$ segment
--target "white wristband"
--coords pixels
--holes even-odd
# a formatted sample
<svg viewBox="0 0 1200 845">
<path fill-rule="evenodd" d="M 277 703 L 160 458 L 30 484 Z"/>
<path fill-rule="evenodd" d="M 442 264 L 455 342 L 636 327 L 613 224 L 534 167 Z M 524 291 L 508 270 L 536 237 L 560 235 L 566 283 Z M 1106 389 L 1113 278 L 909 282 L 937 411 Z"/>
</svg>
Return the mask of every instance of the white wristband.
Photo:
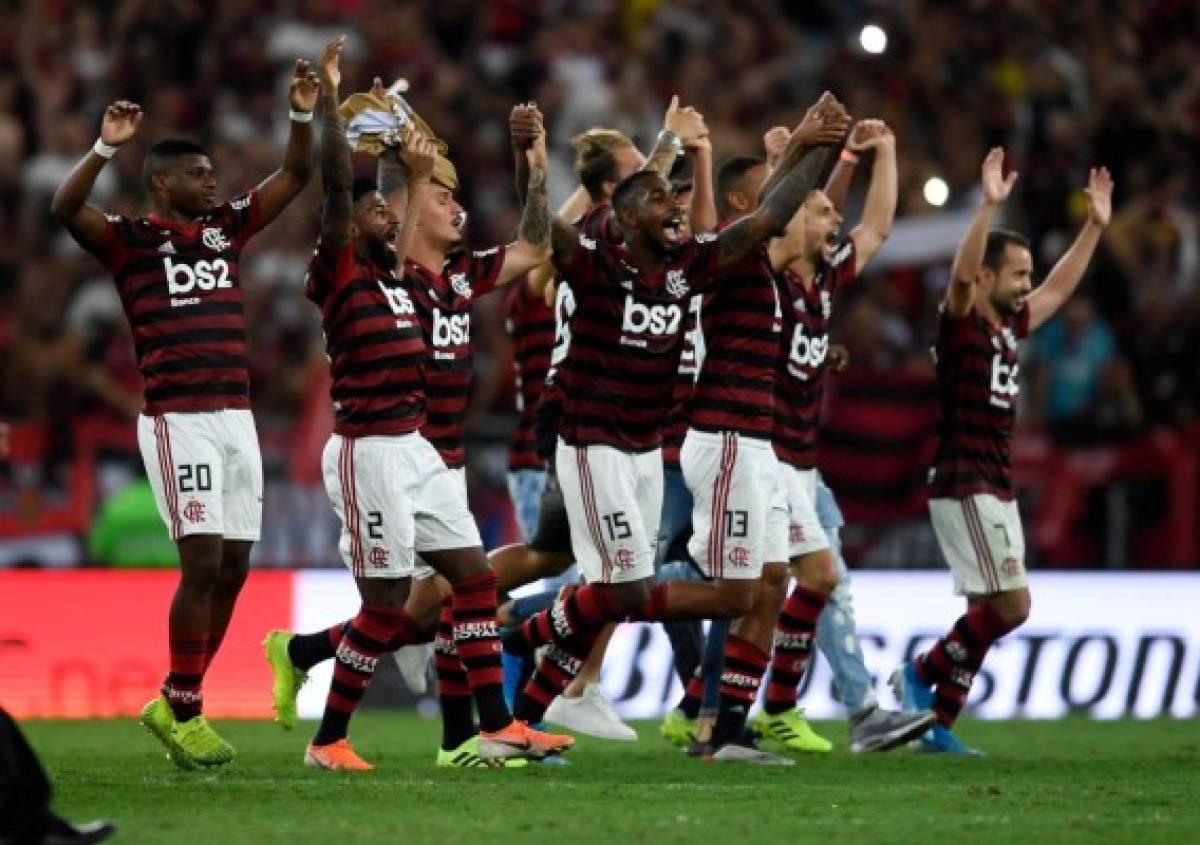
<svg viewBox="0 0 1200 845">
<path fill-rule="evenodd" d="M 289 110 L 289 117 L 291 121 L 299 123 L 310 123 L 313 119 L 313 111 L 301 111 L 293 108 Z"/>
<path fill-rule="evenodd" d="M 106 159 L 111 159 L 117 151 L 118 147 L 107 144 L 98 137 L 93 146 L 92 151 L 99 156 Z"/>
</svg>

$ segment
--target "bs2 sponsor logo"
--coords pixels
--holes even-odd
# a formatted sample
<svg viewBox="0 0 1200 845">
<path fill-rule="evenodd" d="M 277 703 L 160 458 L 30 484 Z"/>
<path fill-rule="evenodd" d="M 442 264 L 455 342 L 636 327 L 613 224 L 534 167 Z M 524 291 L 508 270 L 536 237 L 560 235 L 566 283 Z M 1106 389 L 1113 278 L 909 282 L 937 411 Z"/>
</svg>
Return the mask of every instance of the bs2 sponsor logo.
<svg viewBox="0 0 1200 845">
<path fill-rule="evenodd" d="M 173 295 L 188 294 L 195 289 L 202 291 L 209 291 L 219 288 L 232 288 L 233 284 L 230 278 L 229 265 L 225 259 L 201 260 L 190 263 L 173 261 L 170 257 L 163 257 L 163 263 L 168 285 L 168 294 Z"/>
<path fill-rule="evenodd" d="M 440 309 L 435 308 L 433 315 L 432 343 L 436 346 L 455 346 L 470 343 L 470 315 L 466 313 L 460 314 L 443 314 Z"/>
<path fill-rule="evenodd" d="M 803 325 L 796 325 L 794 330 L 789 353 L 789 371 L 796 377 L 802 380 L 807 380 L 810 376 L 808 370 L 819 368 L 824 362 L 827 356 L 829 345 L 828 335 L 813 337 L 806 336 Z"/>
<path fill-rule="evenodd" d="M 632 295 L 626 295 L 622 327 L 622 331 L 635 334 L 648 333 L 652 335 L 667 335 L 676 333 L 682 321 L 682 309 L 677 305 L 646 305 L 638 303 Z"/>
</svg>

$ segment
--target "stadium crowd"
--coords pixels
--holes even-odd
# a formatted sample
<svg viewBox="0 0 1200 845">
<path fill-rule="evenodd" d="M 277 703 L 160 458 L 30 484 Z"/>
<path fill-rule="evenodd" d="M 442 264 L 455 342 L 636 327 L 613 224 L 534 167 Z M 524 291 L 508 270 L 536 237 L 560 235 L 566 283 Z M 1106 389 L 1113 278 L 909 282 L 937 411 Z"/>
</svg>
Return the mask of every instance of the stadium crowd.
<svg viewBox="0 0 1200 845">
<path fill-rule="evenodd" d="M 794 122 L 800 109 L 823 89 L 834 90 L 854 114 L 878 116 L 894 128 L 899 143 L 900 203 L 897 249 L 850 294 L 835 334 L 850 352 L 846 382 L 871 396 L 890 386 L 873 449 L 888 449 L 889 413 L 902 417 L 932 394 L 933 374 L 928 349 L 950 258 L 918 249 L 940 220 L 971 208 L 983 152 L 1003 143 L 1021 174 L 1009 224 L 1031 235 L 1036 261 L 1061 254 L 1085 210 L 1080 177 L 1091 163 L 1105 163 L 1117 182 L 1116 215 L 1079 296 L 1033 339 L 1024 365 L 1026 411 L 1016 455 L 1046 476 L 1045 454 L 1120 448 L 1152 439 L 1168 463 L 1200 439 L 1200 166 L 1194 152 L 1200 139 L 1200 8 L 1175 0 L 1099 0 L 1048 5 L 1029 2 L 866 2 L 535 0 L 385 2 L 381 0 L 157 0 L 115 0 L 90 4 L 32 3 L 0 21 L 0 417 L 13 425 L 13 459 L 0 467 L 0 564 L 106 561 L 104 519 L 141 471 L 131 422 L 141 405 L 141 385 L 120 304 L 107 275 L 50 220 L 49 197 L 96 135 L 104 104 L 117 96 L 142 103 L 146 125 L 97 184 L 97 202 L 128 213 L 145 206 L 138 164 L 147 145 L 167 133 L 195 136 L 212 150 L 223 194 L 231 196 L 274 167 L 287 130 L 282 98 L 294 55 L 315 55 L 333 33 L 348 31 L 343 90 L 366 90 L 374 73 L 409 80 L 408 100 L 451 146 L 475 243 L 505 241 L 518 224 L 506 120 L 513 103 L 535 100 L 546 115 L 552 148 L 552 200 L 572 190 L 571 136 L 599 122 L 621 128 L 648 149 L 671 93 L 703 110 L 718 155 L 760 152 L 764 129 Z M 333 565 L 336 531 L 317 475 L 318 453 L 329 426 L 327 367 L 316 313 L 305 304 L 302 281 L 317 227 L 318 187 L 314 185 L 248 250 L 243 279 L 254 370 L 252 388 L 269 485 L 259 561 L 279 565 Z M 501 297 L 478 303 L 472 490 L 485 539 L 497 543 L 512 532 L 502 475 L 513 399 Z M 875 501 L 842 449 L 864 458 L 857 432 L 840 431 L 836 390 L 829 418 L 834 483 L 852 521 L 874 525 L 847 537 L 858 558 L 881 565 L 936 565 L 936 552 L 921 509 L 905 504 L 912 490 Z M 1060 541 L 1044 562 L 1155 566 L 1162 562 L 1141 553 L 1135 525 L 1161 515 L 1167 481 L 1161 476 L 1081 488 L 1075 535 L 1103 540 Z M 911 459 L 899 470 L 918 497 L 934 436 L 933 420 L 918 416 L 917 449 L 891 443 Z M 883 54 L 865 52 L 858 31 L 870 21 L 888 34 Z M 935 208 L 927 185 L 935 176 L 948 186 L 948 202 Z"/>
</svg>

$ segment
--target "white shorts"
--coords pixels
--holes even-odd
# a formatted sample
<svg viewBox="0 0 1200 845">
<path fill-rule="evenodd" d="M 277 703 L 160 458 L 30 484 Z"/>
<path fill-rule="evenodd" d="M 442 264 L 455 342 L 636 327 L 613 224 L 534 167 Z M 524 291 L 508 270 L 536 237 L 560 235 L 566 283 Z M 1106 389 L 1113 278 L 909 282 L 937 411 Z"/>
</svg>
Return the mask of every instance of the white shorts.
<svg viewBox="0 0 1200 845">
<path fill-rule="evenodd" d="M 434 576 L 438 573 L 417 553 L 412 577 L 416 580 L 425 580 Z M 462 500 L 469 503 L 465 466 L 449 468 L 449 472 L 453 475 L 461 491 Z"/>
<path fill-rule="evenodd" d="M 253 415 L 245 409 L 199 412 L 170 412 L 155 416 L 139 415 L 137 431 L 139 446 L 158 509 L 174 540 L 197 534 L 220 535 L 229 540 L 256 541 L 261 537 L 263 478 L 262 462 Z"/>
<path fill-rule="evenodd" d="M 1015 501 L 1004 501 L 991 494 L 976 494 L 965 498 L 930 499 L 929 506 L 932 523 L 941 549 L 953 573 L 956 593 L 960 595 L 984 595 L 1023 588 L 1029 585 L 1024 562 L 1025 544 L 1019 511 Z"/>
<path fill-rule="evenodd" d="M 342 523 L 339 550 L 344 561 L 356 577 L 397 579 L 414 575 L 415 553 L 481 546 L 480 534 L 469 510 L 462 481 L 447 468 L 435 449 L 418 432 L 402 435 L 353 438 L 332 434 L 324 450 L 322 464 L 325 487 L 332 506 Z"/>
<path fill-rule="evenodd" d="M 556 453 L 556 469 L 568 516 L 572 547 L 584 579 L 589 582 L 622 583 L 653 577 L 663 493 L 661 450 L 639 453 L 629 453 L 604 445 L 577 447 L 566 444 L 560 438 Z"/>
<path fill-rule="evenodd" d="M 776 495 L 778 464 L 770 441 L 742 436 L 730 432 L 716 433 L 688 430 L 680 454 L 683 477 L 693 497 L 692 534 L 687 549 L 706 577 L 729 579 L 753 579 L 761 577 L 763 563 L 784 561 L 786 557 L 783 541 L 786 529 L 782 509 L 774 522 L 770 518 L 772 508 L 782 504 Z M 772 526 L 778 539 L 771 543 Z"/>
<path fill-rule="evenodd" d="M 789 525 L 788 532 L 788 557 L 791 559 L 831 547 L 829 540 L 819 521 L 816 510 L 816 497 L 818 474 L 816 469 L 802 470 L 780 461 L 779 481 L 781 493 L 787 505 Z"/>
</svg>

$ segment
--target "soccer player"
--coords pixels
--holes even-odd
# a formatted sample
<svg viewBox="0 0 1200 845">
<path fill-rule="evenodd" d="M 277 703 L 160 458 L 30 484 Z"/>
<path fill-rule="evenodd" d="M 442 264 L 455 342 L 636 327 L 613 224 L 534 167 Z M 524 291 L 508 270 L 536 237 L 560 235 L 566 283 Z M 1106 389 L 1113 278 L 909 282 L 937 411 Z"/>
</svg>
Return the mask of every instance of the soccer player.
<svg viewBox="0 0 1200 845">
<path fill-rule="evenodd" d="M 557 368 L 567 356 L 570 344 L 570 322 L 575 304 L 569 280 L 561 277 L 547 287 L 547 297 L 554 300 L 555 335 L 550 364 L 533 417 L 534 438 L 540 456 L 547 461 L 546 485 L 538 506 L 538 525 L 531 542 L 496 549 L 489 556 L 505 589 L 543 577 L 570 578 L 568 567 L 573 562 L 567 513 L 555 474 L 553 456 L 562 400 L 555 378 Z M 624 133 L 604 128 L 591 129 L 575 138 L 575 169 L 582 185 L 565 203 L 557 216 L 588 236 L 620 243 L 620 235 L 612 224 L 611 196 L 615 187 L 623 178 L 643 168 L 667 175 L 677 163 L 680 150 L 694 150 L 702 157 L 703 118 L 691 108 L 680 108 L 677 97 L 672 99 L 664 117 L 663 129 L 649 157 L 644 157 Z M 623 723 L 599 690 L 597 683 L 605 650 L 613 630 L 611 625 L 601 634 L 575 680 L 553 702 L 546 719 L 578 732 L 613 740 L 636 740 L 634 729 Z M 515 144 L 542 131 L 542 117 L 536 107 L 514 108 L 510 123 Z M 513 622 L 520 623 L 548 605 L 557 591 L 553 590 L 519 599 L 509 605 Z M 522 657 L 505 652 L 506 690 L 516 691 L 524 672 Z M 692 192 L 677 192 L 676 202 L 703 219 L 705 197 L 704 185 L 691 203 Z M 535 289 L 554 273 L 547 264 L 545 277 L 530 280 Z"/>
<path fill-rule="evenodd" d="M 311 170 L 311 120 L 318 93 L 318 81 L 305 60 L 297 60 L 289 90 L 291 129 L 282 167 L 252 190 L 230 201 L 218 202 L 215 170 L 206 149 L 190 140 L 163 139 L 150 146 L 142 169 L 153 212 L 137 219 L 103 213 L 86 202 L 101 169 L 137 131 L 144 115 L 137 104 L 118 100 L 105 109 L 99 139 L 55 193 L 51 208 L 56 219 L 112 273 L 132 331 L 139 365 L 145 384 L 145 406 L 137 424 L 139 444 L 160 513 L 179 549 L 182 574 L 168 615 L 169 669 L 159 695 L 143 708 L 140 721 L 165 747 L 174 763 L 185 770 L 227 764 L 235 750 L 214 731 L 202 715 L 202 680 L 222 642 L 247 573 L 251 546 L 260 536 L 263 487 L 262 465 L 249 399 L 249 382 L 239 259 L 248 240 L 277 217 L 306 184 Z"/>
<path fill-rule="evenodd" d="M 553 457 L 562 401 L 555 374 L 569 351 L 571 334 L 570 321 L 576 305 L 570 281 L 560 275 L 552 281 L 553 267 L 544 267 L 531 282 L 535 290 L 542 284 L 551 287 L 546 299 L 553 302 L 555 333 L 549 364 L 531 422 L 536 447 L 549 466 L 545 494 L 540 501 L 538 527 L 529 545 L 514 545 L 495 550 L 490 557 L 506 585 L 513 587 L 547 576 L 559 575 L 572 561 L 565 510 L 554 474 Z M 648 169 L 668 177 L 680 151 L 695 147 L 704 130 L 702 118 L 691 108 L 681 108 L 675 96 L 667 109 L 662 130 L 649 157 L 643 156 L 626 134 L 612 129 L 594 128 L 575 137 L 575 169 L 581 184 L 560 210 L 558 218 L 563 229 L 568 227 L 561 221 L 572 220 L 571 227 L 591 237 L 620 243 L 620 236 L 612 222 L 611 198 L 616 184 L 640 169 Z M 509 122 L 517 149 L 543 130 L 541 113 L 533 106 L 515 108 Z M 528 506 L 518 502 L 518 511 Z"/>
<path fill-rule="evenodd" d="M 343 525 L 339 548 L 364 600 L 358 615 L 325 631 L 299 636 L 272 631 L 264 644 L 273 671 L 277 720 L 287 728 L 295 725 L 295 695 L 308 668 L 332 656 L 337 661 L 324 715 L 304 758 L 307 766 L 360 772 L 374 768 L 355 753 L 347 738 L 349 721 L 373 675 L 380 656 L 416 639 L 421 631 L 404 609 L 417 554 L 449 581 L 453 590 L 451 634 L 456 656 L 464 666 L 464 682 L 478 707 L 483 731 L 473 753 L 484 760 L 558 752 L 571 744 L 571 737 L 544 734 L 512 719 L 501 692 L 494 574 L 488 569 L 463 485 L 420 431 L 424 422 L 428 334 L 418 314 L 414 275 L 400 273 L 392 247 L 401 228 L 381 194 L 371 184 L 352 191 L 351 153 L 337 110 L 339 41 L 322 59 L 322 177 L 325 193 L 321 238 L 310 268 L 306 293 L 320 308 L 331 362 L 336 423 L 322 462 L 328 496 Z M 539 150 L 531 154 L 533 181 L 519 241 L 494 260 L 469 256 L 459 260 L 464 274 L 483 269 L 492 283 L 507 270 L 515 275 L 545 259 L 550 229 L 544 196 L 545 166 Z M 428 197 L 436 197 L 437 214 L 424 217 L 407 230 L 425 225 L 438 237 L 458 242 L 457 207 L 430 181 L 437 159 L 416 135 L 408 150 L 414 181 L 410 182 L 409 215 L 428 207 Z M 419 248 L 415 236 L 412 245 L 402 242 L 398 252 Z"/>
<path fill-rule="evenodd" d="M 705 325 L 696 318 L 707 313 L 703 299 L 695 296 L 689 304 L 689 316 L 696 324 L 686 337 L 672 401 L 672 410 L 663 438 L 664 502 L 658 552 L 668 563 L 659 569 L 658 578 L 689 577 L 678 572 L 698 571 L 686 546 L 693 533 L 694 498 L 685 479 L 679 456 L 690 426 L 688 410 L 707 349 Z M 678 707 L 669 712 L 659 729 L 662 736 L 679 747 L 698 750 L 710 740 L 717 704 L 730 620 L 719 618 L 711 622 L 706 639 L 701 633 L 698 619 L 664 623 L 675 652 L 675 665 L 686 691 Z M 757 203 L 760 188 L 768 172 L 763 160 L 749 157 L 735 157 L 724 162 L 716 178 L 715 208 L 722 225 L 727 225 L 749 212 Z M 761 322 L 755 333 L 778 350 L 778 333 L 772 308 L 772 320 Z M 713 380 L 720 365 L 721 352 L 705 377 L 704 392 L 711 392 Z M 753 294 L 745 300 L 750 306 L 746 318 L 754 320 Z M 728 339 L 736 343 L 737 329 L 732 325 L 716 330 L 735 333 Z M 722 287 L 707 299 L 728 299 Z M 773 382 L 773 368 L 759 377 Z M 722 320 L 738 321 L 738 315 L 725 314 Z M 707 334 L 711 335 L 714 326 L 709 320 Z M 753 201 L 738 202 L 752 195 Z"/>
<path fill-rule="evenodd" d="M 827 752 L 832 745 L 811 730 L 796 703 L 797 688 L 810 664 L 818 622 L 843 576 L 835 562 L 836 535 L 831 538 L 818 517 L 820 480 L 814 459 L 829 344 L 828 329 L 834 293 L 857 277 L 883 243 L 891 229 L 897 199 L 897 171 L 893 134 L 880 120 L 865 120 L 855 124 L 842 160 L 873 152 L 874 162 L 861 223 L 845 239 L 841 233 L 843 219 L 828 195 L 818 190 L 810 196 L 783 238 L 771 244 L 771 262 L 778 271 L 783 314 L 785 347 L 777 369 L 774 439 L 782 487 L 789 514 L 789 555 L 796 586 L 779 607 L 788 574 L 780 567 L 769 573 L 758 610 L 774 621 L 773 648 L 764 706 L 753 726 L 760 735 L 778 740 L 791 751 Z M 884 711 L 865 699 L 851 708 L 851 747 L 855 752 L 890 749 L 921 733 L 932 721 L 931 713 L 901 714 Z M 846 643 L 838 641 L 830 646 L 838 658 Z M 836 171 L 830 184 L 841 182 Z"/>
<path fill-rule="evenodd" d="M 994 147 L 982 163 L 982 200 L 955 254 L 950 284 L 942 304 L 934 353 L 941 398 L 939 445 L 931 480 L 930 514 L 937 538 L 953 574 L 957 594 L 967 597 L 967 610 L 929 650 L 898 668 L 891 682 L 907 708 L 933 708 L 938 722 L 921 741 L 922 750 L 959 754 L 969 752 L 951 731 L 990 646 L 1027 620 L 1031 602 L 1024 560 L 1024 538 L 1011 476 L 1011 440 L 1019 389 L 1018 341 L 1049 320 L 1077 288 L 1111 215 L 1112 178 L 1106 168 L 1091 169 L 1085 191 L 1088 201 L 1086 220 L 1077 238 L 1035 291 L 1032 287 L 1033 263 L 1028 241 L 1016 232 L 988 229 L 996 212 L 1011 192 L 1018 173 L 1003 174 L 1004 150 Z"/>
<path fill-rule="evenodd" d="M 624 239 L 621 247 L 556 230 L 555 261 L 576 288 L 577 310 L 572 322 L 572 347 L 563 369 L 564 416 L 560 425 L 556 462 L 571 522 L 572 542 L 588 585 L 564 591 L 553 606 L 504 636 L 506 646 L 520 652 L 551 644 L 515 709 L 523 718 L 539 719 L 549 702 L 575 674 L 599 632 L 607 623 L 631 616 L 648 620 L 738 615 L 747 609 L 741 590 L 715 590 L 694 582 L 672 581 L 650 588 L 662 494 L 661 433 L 680 351 L 685 303 L 693 293 L 703 293 L 785 226 L 814 184 L 826 153 L 820 149 L 841 139 L 849 124 L 842 105 L 827 93 L 805 116 L 795 134 L 795 154 L 758 210 L 718 234 L 701 234 L 686 242 L 679 237 L 682 215 L 674 204 L 670 184 L 655 173 L 637 173 L 623 181 L 614 192 L 613 209 Z"/>
<path fill-rule="evenodd" d="M 404 266 L 417 312 L 426 332 L 431 357 L 426 376 L 430 414 L 422 431 L 458 477 L 465 500 L 465 423 L 473 361 L 470 308 L 476 298 L 520 279 L 548 259 L 549 215 L 546 205 L 544 133 L 539 133 L 529 144 L 516 151 L 525 212 L 518 242 L 474 253 L 450 252 L 460 248 L 465 228 L 465 213 L 452 196 L 457 184 L 452 168 L 436 183 L 418 212 L 415 236 Z M 475 734 L 466 680 L 452 650 L 458 647 L 445 636 L 450 623 L 450 606 L 443 602 L 439 635 L 435 640 L 435 662 L 443 720 L 442 760 L 450 761 L 473 740 Z"/>
</svg>

